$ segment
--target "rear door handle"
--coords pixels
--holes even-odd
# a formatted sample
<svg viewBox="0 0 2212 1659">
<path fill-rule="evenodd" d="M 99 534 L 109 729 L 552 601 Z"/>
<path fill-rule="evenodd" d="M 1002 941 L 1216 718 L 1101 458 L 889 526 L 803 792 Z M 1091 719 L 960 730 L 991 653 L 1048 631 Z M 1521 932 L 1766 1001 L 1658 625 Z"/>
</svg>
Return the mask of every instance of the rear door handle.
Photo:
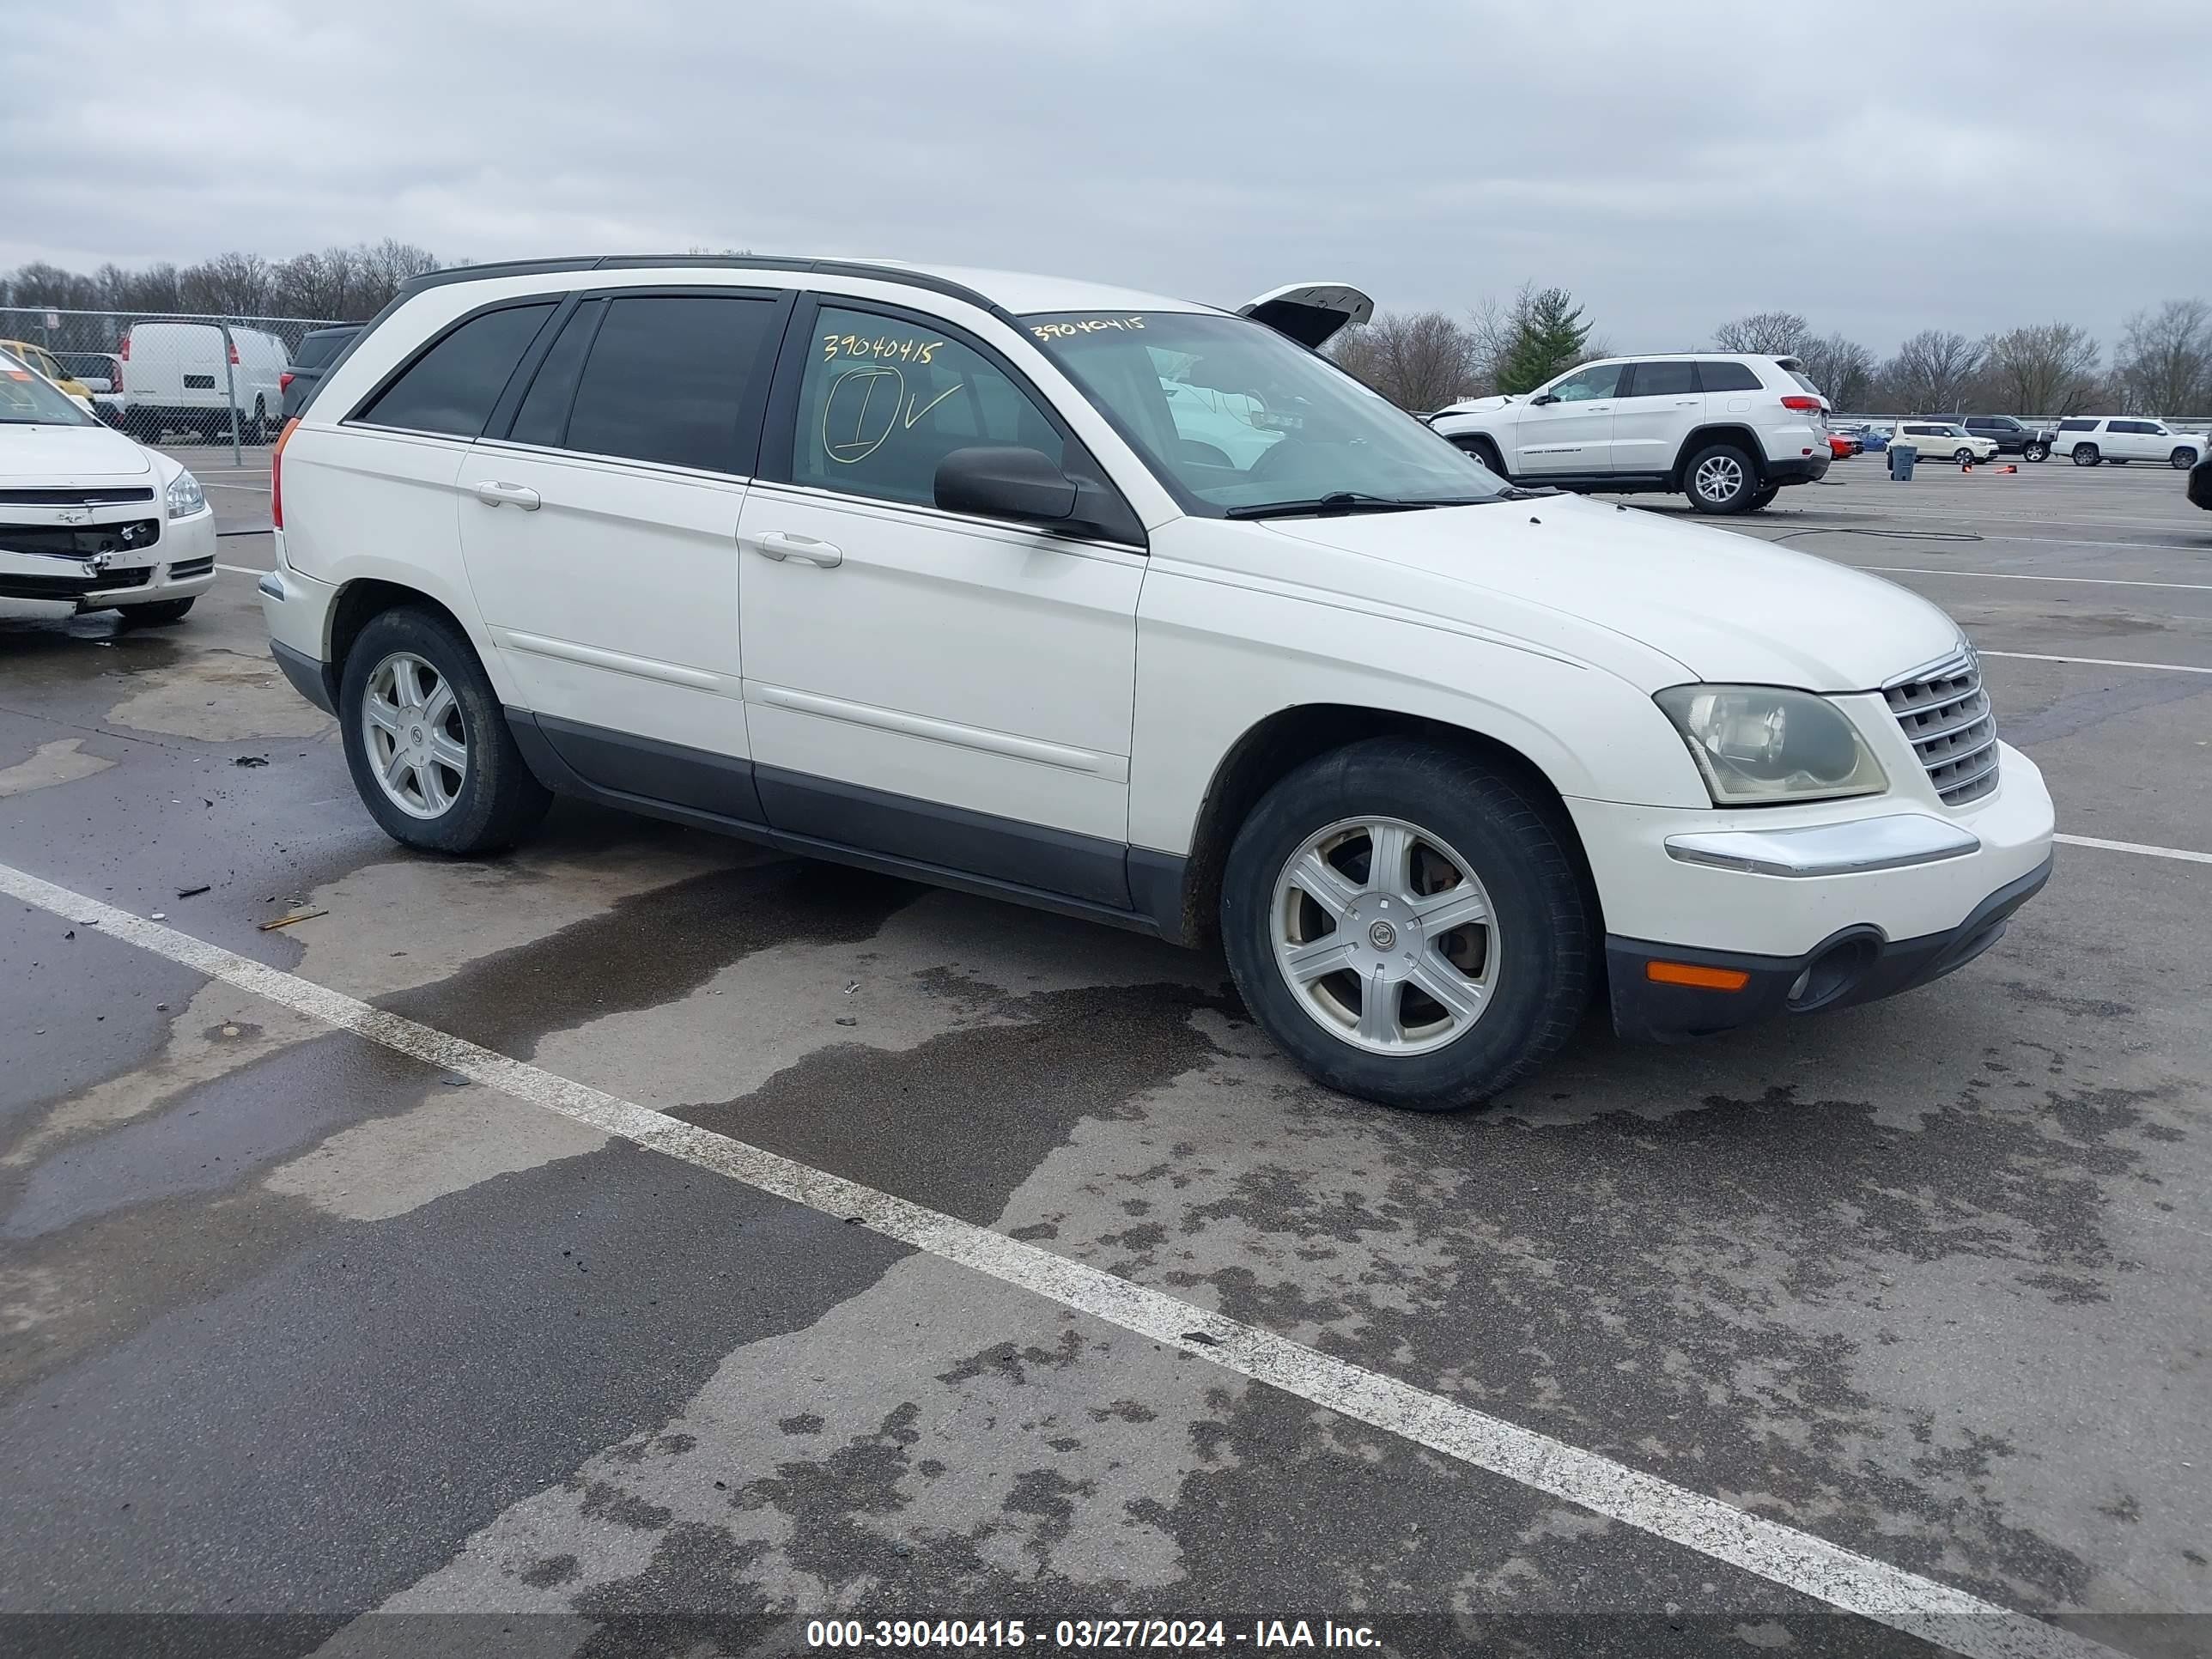
<svg viewBox="0 0 2212 1659">
<path fill-rule="evenodd" d="M 842 550 L 830 542 L 792 532 L 773 531 L 762 532 L 750 539 L 756 550 L 774 561 L 798 560 L 824 568 L 834 568 L 842 563 Z"/>
<path fill-rule="evenodd" d="M 526 511 L 538 510 L 542 502 L 538 492 L 526 486 L 495 481 L 481 481 L 472 485 L 473 492 L 478 500 L 490 506 L 514 505 Z"/>
</svg>

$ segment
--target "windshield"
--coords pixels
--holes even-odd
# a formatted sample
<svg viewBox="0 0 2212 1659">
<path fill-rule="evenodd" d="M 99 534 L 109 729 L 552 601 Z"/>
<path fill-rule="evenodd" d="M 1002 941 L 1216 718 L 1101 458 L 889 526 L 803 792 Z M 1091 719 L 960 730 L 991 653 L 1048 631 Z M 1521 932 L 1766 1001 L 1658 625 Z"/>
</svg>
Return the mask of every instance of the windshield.
<svg viewBox="0 0 2212 1659">
<path fill-rule="evenodd" d="M 0 423 L 18 424 L 87 425 L 94 423 L 68 396 L 9 355 L 0 353 Z"/>
<path fill-rule="evenodd" d="M 1208 516 L 1254 516 L 1306 503 L 1322 510 L 1365 506 L 1437 505 L 1498 499 L 1508 486 L 1468 455 L 1332 364 L 1260 323 L 1221 315 L 1156 312 L 1103 316 L 1083 313 L 1033 314 L 1022 319 L 1034 338 L 1135 448 L 1188 511 Z"/>
</svg>

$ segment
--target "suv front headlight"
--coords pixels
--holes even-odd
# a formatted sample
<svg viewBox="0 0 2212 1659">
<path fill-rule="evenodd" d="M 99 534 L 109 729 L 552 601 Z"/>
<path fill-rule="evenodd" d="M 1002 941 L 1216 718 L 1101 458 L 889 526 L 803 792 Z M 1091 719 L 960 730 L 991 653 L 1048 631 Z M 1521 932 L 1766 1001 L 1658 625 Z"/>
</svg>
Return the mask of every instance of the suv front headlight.
<svg viewBox="0 0 2212 1659">
<path fill-rule="evenodd" d="M 1812 693 L 1771 687 L 1692 684 L 1660 690 L 1655 700 L 1684 738 L 1716 806 L 1740 806 L 1833 799 L 1881 793 L 1888 788 L 1887 776 L 1848 716 L 1825 698 Z"/>
<path fill-rule="evenodd" d="M 183 471 L 167 486 L 166 495 L 167 517 L 174 519 L 188 516 L 202 510 L 206 504 L 204 490 L 190 471 Z"/>
</svg>

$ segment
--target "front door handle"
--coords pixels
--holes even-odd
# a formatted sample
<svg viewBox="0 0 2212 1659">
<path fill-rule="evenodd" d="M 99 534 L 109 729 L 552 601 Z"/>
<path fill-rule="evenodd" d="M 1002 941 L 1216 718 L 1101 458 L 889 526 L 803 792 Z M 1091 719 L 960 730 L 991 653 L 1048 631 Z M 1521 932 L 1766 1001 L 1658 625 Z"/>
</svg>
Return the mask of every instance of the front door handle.
<svg viewBox="0 0 2212 1659">
<path fill-rule="evenodd" d="M 763 532 L 750 539 L 756 550 L 774 561 L 798 560 L 824 568 L 835 568 L 842 562 L 842 550 L 830 542 L 792 532 L 773 531 Z"/>
<path fill-rule="evenodd" d="M 535 511 L 542 505 L 538 492 L 526 486 L 495 481 L 481 481 L 472 485 L 473 492 L 478 500 L 489 506 L 514 505 L 526 511 Z"/>
</svg>

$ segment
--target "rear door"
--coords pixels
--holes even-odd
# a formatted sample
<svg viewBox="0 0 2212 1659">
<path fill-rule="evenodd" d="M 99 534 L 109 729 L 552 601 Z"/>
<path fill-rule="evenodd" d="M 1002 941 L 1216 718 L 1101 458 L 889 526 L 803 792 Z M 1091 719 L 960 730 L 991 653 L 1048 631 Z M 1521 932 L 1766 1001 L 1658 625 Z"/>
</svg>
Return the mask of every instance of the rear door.
<svg viewBox="0 0 2212 1659">
<path fill-rule="evenodd" d="M 1514 432 L 1515 453 L 1507 465 L 1517 475 L 1599 475 L 1611 471 L 1617 393 L 1626 365 L 1616 363 L 1590 365 L 1555 380 L 1519 404 Z"/>
<path fill-rule="evenodd" d="M 509 669 L 521 702 L 569 766 L 596 785 L 757 822 L 743 758 L 748 754 L 740 678 L 737 531 L 771 367 L 791 298 L 774 289 L 674 287 L 615 289 L 570 297 L 505 398 L 457 478 L 464 556 L 482 618 Z"/>
<path fill-rule="evenodd" d="M 1706 399 L 1700 390 L 1696 364 L 1687 360 L 1646 360 L 1632 364 L 1616 401 L 1608 469 L 1617 473 L 1662 474 L 1670 467 L 1686 434 L 1704 418 Z"/>
</svg>

